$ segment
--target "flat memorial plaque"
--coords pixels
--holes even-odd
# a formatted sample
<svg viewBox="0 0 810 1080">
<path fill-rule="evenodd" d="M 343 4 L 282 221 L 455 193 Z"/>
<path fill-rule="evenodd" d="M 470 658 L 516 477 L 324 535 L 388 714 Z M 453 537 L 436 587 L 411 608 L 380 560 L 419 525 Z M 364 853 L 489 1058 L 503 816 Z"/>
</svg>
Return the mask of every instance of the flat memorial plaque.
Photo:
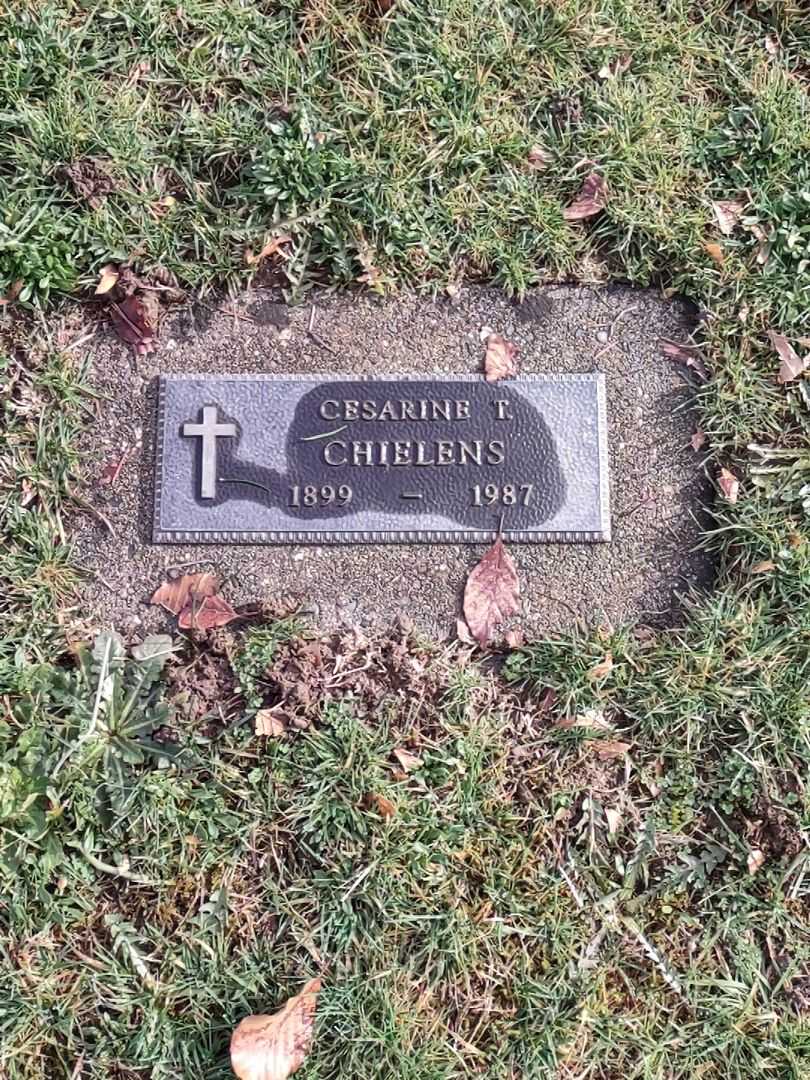
<svg viewBox="0 0 810 1080">
<path fill-rule="evenodd" d="M 504 539 L 527 542 L 580 542 L 610 540 L 605 386 L 602 374 L 537 375 L 489 384 L 479 375 L 347 377 L 254 375 L 168 375 L 160 379 L 153 539 L 156 543 L 411 542 L 482 542 L 491 540 L 501 521 Z"/>
</svg>

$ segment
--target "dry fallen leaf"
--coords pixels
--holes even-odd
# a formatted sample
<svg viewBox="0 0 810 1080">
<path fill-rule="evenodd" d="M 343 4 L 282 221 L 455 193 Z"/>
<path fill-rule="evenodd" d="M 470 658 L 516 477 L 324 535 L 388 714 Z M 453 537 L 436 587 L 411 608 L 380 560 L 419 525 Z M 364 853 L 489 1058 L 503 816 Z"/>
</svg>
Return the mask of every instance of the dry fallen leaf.
<svg viewBox="0 0 810 1080">
<path fill-rule="evenodd" d="M 286 732 L 286 726 L 284 720 L 270 708 L 265 708 L 257 711 L 255 718 L 255 735 L 277 738 L 283 736 Z"/>
<path fill-rule="evenodd" d="M 553 155 L 539 144 L 535 144 L 531 148 L 527 157 L 527 163 L 530 169 L 534 171 L 543 171 L 553 160 Z"/>
<path fill-rule="evenodd" d="M 507 646 L 514 649 L 522 648 L 525 643 L 525 636 L 524 632 L 521 628 L 517 627 L 508 630 L 504 636 L 504 641 Z"/>
<path fill-rule="evenodd" d="M 395 804 L 389 799 L 384 796 L 376 793 L 370 796 L 370 801 L 373 807 L 382 817 L 386 819 L 395 815 L 396 809 Z"/>
<path fill-rule="evenodd" d="M 299 994 L 289 999 L 281 1010 L 274 1014 L 250 1016 L 241 1021 L 232 1034 L 230 1047 L 231 1066 L 239 1080 L 285 1080 L 299 1069 L 309 1053 L 312 1042 L 317 996 L 321 988 L 321 979 L 311 979 Z"/>
<path fill-rule="evenodd" d="M 244 257 L 244 261 L 247 266 L 252 266 L 257 265 L 265 259 L 276 252 L 284 245 L 292 242 L 292 237 L 288 235 L 282 235 L 268 239 L 257 255 L 249 248 L 245 250 Z"/>
<path fill-rule="evenodd" d="M 666 339 L 659 339 L 659 346 L 663 355 L 672 360 L 684 364 L 689 368 L 693 370 L 703 379 L 707 379 L 708 375 L 702 355 L 697 346 L 673 341 Z"/>
<path fill-rule="evenodd" d="M 608 189 L 605 179 L 600 173 L 593 171 L 586 178 L 580 192 L 571 204 L 563 210 L 563 216 L 566 221 L 578 221 L 592 216 L 598 213 L 605 207 L 608 197 Z"/>
<path fill-rule="evenodd" d="M 608 831 L 610 835 L 615 835 L 621 822 L 622 817 L 621 812 L 613 808 L 605 808 L 604 812 L 606 820 L 608 824 Z"/>
<path fill-rule="evenodd" d="M 758 249 L 756 259 L 757 264 L 761 266 L 766 264 L 769 258 L 771 249 L 771 239 L 768 230 L 759 223 L 754 222 L 746 226 L 758 242 Z"/>
<path fill-rule="evenodd" d="M 765 853 L 760 849 L 756 848 L 749 851 L 747 861 L 748 872 L 753 875 L 761 868 L 765 861 Z"/>
<path fill-rule="evenodd" d="M 810 353 L 802 359 L 798 354 L 785 336 L 776 332 L 769 330 L 768 335 L 771 343 L 781 359 L 778 375 L 778 381 L 783 384 L 798 379 L 810 365 Z"/>
<path fill-rule="evenodd" d="M 720 470 L 719 485 L 726 499 L 731 505 L 737 502 L 739 491 L 739 481 L 737 477 L 725 467 Z"/>
<path fill-rule="evenodd" d="M 113 264 L 107 264 L 101 268 L 98 284 L 95 290 L 95 295 L 103 295 L 110 291 L 118 281 L 119 277 L 119 271 L 117 266 Z"/>
<path fill-rule="evenodd" d="M 702 449 L 707 444 L 707 437 L 705 433 L 702 429 L 697 429 L 692 435 L 690 441 L 693 450 L 698 451 Z"/>
<path fill-rule="evenodd" d="M 564 729 L 569 729 L 581 727 L 593 730 L 606 731 L 613 731 L 613 726 L 607 719 L 603 711 L 598 709 L 590 708 L 574 716 L 564 717 L 555 722 L 555 726 Z"/>
<path fill-rule="evenodd" d="M 458 618 L 456 621 L 456 632 L 458 640 L 463 644 L 474 645 L 475 642 L 464 619 Z"/>
<path fill-rule="evenodd" d="M 730 236 L 740 221 L 746 205 L 736 200 L 720 200 L 711 204 L 721 233 L 726 236 Z"/>
<path fill-rule="evenodd" d="M 721 245 L 715 242 L 708 242 L 704 244 L 704 249 L 709 256 L 720 266 L 724 265 L 725 261 L 725 255 L 721 246 Z"/>
<path fill-rule="evenodd" d="M 486 382 L 492 382 L 513 377 L 517 374 L 517 364 L 516 359 L 517 349 L 515 345 L 498 333 L 490 333 L 486 340 L 486 351 L 484 365 Z"/>
<path fill-rule="evenodd" d="M 630 750 L 632 744 L 617 740 L 587 740 L 586 745 L 596 753 L 598 757 L 607 760 L 624 755 Z"/>
<path fill-rule="evenodd" d="M 518 612 L 519 584 L 514 562 L 504 546 L 502 539 L 499 535 L 495 542 L 469 574 L 465 588 L 463 606 L 465 618 L 472 634 L 480 646 L 485 646 L 490 640 L 496 626 Z"/>
<path fill-rule="evenodd" d="M 215 574 L 208 572 L 201 572 L 192 574 L 185 574 L 178 578 L 164 582 L 154 593 L 149 602 L 153 605 L 160 605 L 173 614 L 177 615 L 190 604 L 192 598 L 199 600 L 205 597 L 213 595 L 217 590 L 218 582 Z"/>
<path fill-rule="evenodd" d="M 612 670 L 614 664 L 612 652 L 608 651 L 604 659 L 592 667 L 588 673 L 588 678 L 592 680 L 597 680 L 606 677 Z"/>
<path fill-rule="evenodd" d="M 4 295 L 0 297 L 0 306 L 8 305 L 14 302 L 22 291 L 24 284 L 24 279 L 18 279 L 11 284 Z"/>
<path fill-rule="evenodd" d="M 774 571 L 776 568 L 776 564 L 770 560 L 764 560 L 755 564 L 751 568 L 751 574 L 768 573 Z"/>
<path fill-rule="evenodd" d="M 405 749 L 398 748 L 393 750 L 393 755 L 397 760 L 404 772 L 408 773 L 421 767 L 423 763 L 422 759 Z"/>
<path fill-rule="evenodd" d="M 766 34 L 764 41 L 764 46 L 769 55 L 774 56 L 778 55 L 780 49 L 780 45 L 777 37 L 772 34 Z"/>
<path fill-rule="evenodd" d="M 233 608 L 225 599 L 217 595 L 204 596 L 198 603 L 195 597 L 180 613 L 178 619 L 178 628 L 185 629 L 206 630 L 221 627 L 226 625 L 238 617 L 238 613 Z"/>
<path fill-rule="evenodd" d="M 118 334 L 124 341 L 133 346 L 136 355 L 143 356 L 154 351 L 158 325 L 159 305 L 157 294 L 150 291 L 139 290 L 120 302 L 112 304 L 110 310 L 113 323 Z"/>
<path fill-rule="evenodd" d="M 628 70 L 632 62 L 632 54 L 626 53 L 615 57 L 611 60 L 603 65 L 598 74 L 600 79 L 607 80 L 615 78 Z"/>
</svg>

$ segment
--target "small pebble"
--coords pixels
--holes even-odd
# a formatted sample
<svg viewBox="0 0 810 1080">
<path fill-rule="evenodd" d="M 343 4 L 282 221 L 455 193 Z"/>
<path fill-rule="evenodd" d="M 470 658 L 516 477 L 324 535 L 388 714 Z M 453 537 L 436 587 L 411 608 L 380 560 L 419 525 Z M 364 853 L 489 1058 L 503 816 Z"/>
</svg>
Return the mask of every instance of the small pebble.
<svg viewBox="0 0 810 1080">
<path fill-rule="evenodd" d="M 596 337 L 597 341 L 601 344 L 606 344 L 609 340 L 609 334 L 606 330 L 601 330 L 597 332 Z"/>
</svg>

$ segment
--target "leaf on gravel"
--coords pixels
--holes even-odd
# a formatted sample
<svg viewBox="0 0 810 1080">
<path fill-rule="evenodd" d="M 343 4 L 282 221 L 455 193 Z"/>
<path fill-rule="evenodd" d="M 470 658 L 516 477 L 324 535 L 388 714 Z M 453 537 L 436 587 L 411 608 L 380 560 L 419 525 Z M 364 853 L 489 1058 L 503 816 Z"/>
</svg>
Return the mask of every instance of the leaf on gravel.
<svg viewBox="0 0 810 1080">
<path fill-rule="evenodd" d="M 587 745 L 591 749 L 602 759 L 607 760 L 625 755 L 630 749 L 632 744 L 617 740 L 588 740 Z"/>
<path fill-rule="evenodd" d="M 765 861 L 765 853 L 760 849 L 756 848 L 749 851 L 747 861 L 747 866 L 749 874 L 753 875 L 761 868 Z"/>
<path fill-rule="evenodd" d="M 788 340 L 784 335 L 769 330 L 768 334 L 771 344 L 777 352 L 781 360 L 778 376 L 778 381 L 783 384 L 798 379 L 810 365 L 810 353 L 803 358 L 799 356 Z"/>
<path fill-rule="evenodd" d="M 240 616 L 225 599 L 217 595 L 204 596 L 198 604 L 195 598 L 181 611 L 178 620 L 178 626 L 183 629 L 207 630 L 224 626 Z"/>
<path fill-rule="evenodd" d="M 718 482 L 722 492 L 728 502 L 733 505 L 737 502 L 739 491 L 739 481 L 737 477 L 726 468 L 721 468 Z"/>
<path fill-rule="evenodd" d="M 721 245 L 715 242 L 708 242 L 704 244 L 704 249 L 706 252 L 718 265 L 723 266 L 725 262 L 725 255 L 721 246 Z"/>
<path fill-rule="evenodd" d="M 201 572 L 192 574 L 185 574 L 178 578 L 164 582 L 155 592 L 151 598 L 150 604 L 161 606 L 176 616 L 190 604 L 192 598 L 200 599 L 215 594 L 219 586 L 216 575 L 210 572 Z"/>
<path fill-rule="evenodd" d="M 735 228 L 739 223 L 745 208 L 744 204 L 736 200 L 721 200 L 712 203 L 712 208 L 720 230 L 723 235 L 730 236 Z"/>
<path fill-rule="evenodd" d="M 589 680 L 597 680 L 606 677 L 612 671 L 614 664 L 613 656 L 612 652 L 608 651 L 604 659 L 592 667 L 588 673 Z"/>
<path fill-rule="evenodd" d="M 608 195 L 608 189 L 604 176 L 593 170 L 586 178 L 580 192 L 573 202 L 563 210 L 563 216 L 566 221 L 578 221 L 598 214 L 607 205 Z"/>
<path fill-rule="evenodd" d="M 702 429 L 697 429 L 692 435 L 690 441 L 692 447 L 696 452 L 701 450 L 707 444 L 707 437 L 705 433 Z"/>
<path fill-rule="evenodd" d="M 385 796 L 376 793 L 370 796 L 370 801 L 373 807 L 383 818 L 387 819 L 393 817 L 396 812 L 395 804 Z"/>
<path fill-rule="evenodd" d="M 464 615 L 473 636 L 481 647 L 489 642 L 496 627 L 519 611 L 519 583 L 514 561 L 504 546 L 502 539 L 499 535 L 494 543 L 470 573 L 465 588 L 463 604 Z"/>
<path fill-rule="evenodd" d="M 119 303 L 113 303 L 110 308 L 113 324 L 120 338 L 132 346 L 137 355 L 144 356 L 154 351 L 159 317 L 159 301 L 155 292 L 139 290 Z"/>
<path fill-rule="evenodd" d="M 281 1010 L 271 1015 L 254 1015 L 243 1019 L 233 1032 L 230 1047 L 231 1066 L 239 1080 L 285 1080 L 300 1068 L 311 1049 L 318 992 L 321 988 L 321 980 L 316 978 L 309 981 L 299 994 L 289 999 Z"/>
<path fill-rule="evenodd" d="M 708 376 L 702 354 L 696 345 L 685 344 L 665 339 L 660 339 L 659 344 L 662 354 L 669 359 L 684 364 L 689 368 L 695 371 L 704 381 Z"/>
<path fill-rule="evenodd" d="M 486 340 L 486 351 L 484 365 L 486 382 L 494 382 L 506 378 L 514 377 L 517 373 L 517 364 L 516 360 L 517 348 L 513 343 L 497 333 L 490 333 Z"/>
<path fill-rule="evenodd" d="M 417 769 L 423 765 L 422 759 L 405 749 L 398 748 L 393 750 L 393 755 L 405 773 L 408 773 Z"/>
<path fill-rule="evenodd" d="M 110 291 L 116 284 L 119 278 L 119 271 L 117 266 L 113 264 L 107 264 L 101 268 L 97 286 L 95 290 L 95 295 L 103 295 Z"/>
<path fill-rule="evenodd" d="M 534 171 L 543 171 L 554 159 L 554 155 L 539 144 L 536 144 L 531 147 L 527 157 L 527 163 L 530 169 Z"/>
<path fill-rule="evenodd" d="M 284 245 L 292 242 L 292 237 L 289 235 L 282 235 L 268 239 L 257 255 L 249 248 L 245 250 L 244 257 L 244 261 L 247 266 L 253 266 L 257 265 L 284 246 Z"/>
<path fill-rule="evenodd" d="M 277 738 L 283 736 L 286 732 L 286 725 L 283 719 L 271 708 L 265 708 L 257 711 L 255 718 L 255 735 Z"/>
<path fill-rule="evenodd" d="M 626 53 L 618 56 L 603 65 L 598 74 L 600 79 L 607 80 L 615 78 L 627 71 L 632 63 L 632 54 Z"/>
</svg>

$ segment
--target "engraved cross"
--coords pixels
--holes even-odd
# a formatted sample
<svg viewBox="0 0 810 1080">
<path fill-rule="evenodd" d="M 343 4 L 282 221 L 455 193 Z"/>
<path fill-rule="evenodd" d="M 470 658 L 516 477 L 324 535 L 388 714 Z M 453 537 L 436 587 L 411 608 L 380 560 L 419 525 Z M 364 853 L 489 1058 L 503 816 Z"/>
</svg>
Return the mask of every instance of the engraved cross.
<svg viewBox="0 0 810 1080">
<path fill-rule="evenodd" d="M 216 495 L 216 485 L 217 437 L 235 437 L 238 429 L 234 423 L 220 423 L 217 419 L 217 406 L 205 405 L 202 410 L 202 423 L 185 422 L 182 427 L 182 435 L 186 437 L 200 437 L 202 441 L 200 495 L 201 499 L 214 499 Z"/>
</svg>

